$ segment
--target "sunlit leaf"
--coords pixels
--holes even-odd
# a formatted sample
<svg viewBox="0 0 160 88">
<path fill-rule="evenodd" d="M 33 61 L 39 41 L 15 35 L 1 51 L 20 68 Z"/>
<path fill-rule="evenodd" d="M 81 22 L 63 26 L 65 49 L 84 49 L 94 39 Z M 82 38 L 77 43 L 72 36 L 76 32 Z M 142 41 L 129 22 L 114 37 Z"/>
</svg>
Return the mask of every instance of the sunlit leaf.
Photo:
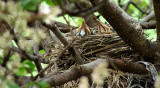
<svg viewBox="0 0 160 88">
<path fill-rule="evenodd" d="M 35 70 L 35 66 L 33 62 L 28 60 L 27 60 L 23 61 L 24 66 L 28 69 L 28 70 L 33 71 Z"/>
<path fill-rule="evenodd" d="M 45 50 L 41 50 L 40 49 L 39 54 L 44 54 L 45 52 Z"/>
<path fill-rule="evenodd" d="M 21 7 L 25 10 L 31 10 L 32 11 L 37 10 L 37 7 L 41 0 L 22 0 L 20 1 Z"/>
<path fill-rule="evenodd" d="M 58 5 L 58 0 L 43 0 L 43 2 L 47 2 L 45 3 L 51 6 L 55 6 Z"/>
<path fill-rule="evenodd" d="M 18 75 L 24 75 L 27 71 L 25 67 L 20 67 L 18 70 L 17 76 Z"/>
<path fill-rule="evenodd" d="M 2 59 L 0 55 L 0 64 L 2 64 Z"/>
<path fill-rule="evenodd" d="M 50 85 L 45 81 L 39 81 L 41 82 L 37 82 L 38 86 L 40 86 L 42 88 L 48 88 Z"/>
<path fill-rule="evenodd" d="M 146 38 L 151 40 L 152 41 L 156 41 L 157 37 L 157 32 L 154 28 L 154 30 L 146 30 L 144 31 L 145 35 Z"/>
<path fill-rule="evenodd" d="M 12 42 L 12 43 L 14 47 L 17 47 L 17 45 L 13 39 Z"/>
<path fill-rule="evenodd" d="M 82 19 L 78 19 L 78 25 L 80 26 L 82 23 Z"/>
</svg>

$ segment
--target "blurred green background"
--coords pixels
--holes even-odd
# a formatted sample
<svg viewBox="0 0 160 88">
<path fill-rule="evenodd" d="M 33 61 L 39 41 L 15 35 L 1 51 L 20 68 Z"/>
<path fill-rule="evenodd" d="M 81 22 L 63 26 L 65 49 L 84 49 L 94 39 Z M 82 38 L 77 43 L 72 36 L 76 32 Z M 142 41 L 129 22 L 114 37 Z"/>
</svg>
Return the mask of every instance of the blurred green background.
<svg viewBox="0 0 160 88">
<path fill-rule="evenodd" d="M 21 6 L 23 10 L 27 10 L 32 11 L 38 10 L 37 9 L 36 5 L 37 7 L 42 1 L 42 4 L 53 6 L 57 5 L 57 1 L 59 0 L 53 0 L 55 3 L 54 5 L 52 1 L 52 0 L 19 0 L 19 2 L 18 2 Z M 33 61 L 25 60 L 24 62 L 23 60 L 22 66 L 18 68 L 18 71 L 16 75 L 20 75 L 31 76 L 31 72 L 33 75 L 34 76 L 38 73 L 36 69 L 35 65 Z M 56 18 L 55 20 L 63 23 L 67 23 L 66 22 L 64 18 L 64 17 L 68 20 L 66 21 L 69 21 L 70 25 L 79 27 L 81 25 L 82 21 L 83 18 L 79 17 L 72 17 L 68 15 L 64 15 L 66 16 L 62 17 L 62 16 Z M 146 14 L 142 14 L 135 6 L 131 5 L 129 5 L 128 10 L 126 12 L 132 17 L 137 20 L 139 20 L 146 16 Z M 156 29 L 145 29 L 144 32 L 144 36 L 148 39 L 152 41 L 156 41 Z M 147 8 L 148 3 L 149 5 L 149 0 L 131 0 L 136 3 L 137 3 L 137 4 L 141 9 L 145 11 Z M 4 58 L 4 53 L 3 55 L 4 50 L 2 49 L 0 49 L 0 65 L 2 63 L 2 59 L 1 58 Z M 123 6 L 127 5 L 125 4 L 130 0 L 121 0 L 121 5 Z M 105 19 L 101 16 L 99 18 L 103 23 L 107 23 Z M 16 59 L 15 55 L 13 54 L 10 58 L 10 60 Z M 43 50 L 39 50 L 39 54 L 43 54 L 46 52 Z M 47 66 L 47 64 L 42 64 L 42 66 L 43 68 Z M 12 41 L 14 46 L 17 47 L 16 43 L 13 41 Z M 96 15 L 99 15 L 99 13 L 97 12 L 93 13 Z M 42 84 L 42 86 L 46 84 L 47 83 L 40 83 L 38 84 Z M 15 87 L 11 86 L 10 88 L 17 88 L 19 87 Z M 115 1 L 118 5 L 118 0 L 116 0 Z M 28 51 L 31 53 L 33 53 L 33 51 Z M 77 1 L 75 0 L 68 0 L 71 1 Z M 42 88 L 48 88 L 46 87 L 39 87 Z M 30 84 L 28 85 L 30 85 L 34 84 L 32 83 Z M 153 11 L 153 6 L 152 9 Z M 1 81 L 1 76 L 0 79 Z"/>
<path fill-rule="evenodd" d="M 139 20 L 147 15 L 141 13 L 135 6 L 131 4 L 132 5 L 129 5 L 127 12 L 130 16 L 137 20 Z M 144 35 L 146 38 L 151 40 L 152 41 L 156 41 L 156 36 L 157 38 L 156 33 L 156 29 L 147 29 L 145 30 L 144 31 Z M 80 26 L 82 22 L 82 18 L 78 17 L 71 17 L 67 15 L 65 15 L 65 16 L 70 23 L 70 25 L 75 26 Z M 149 5 L 149 0 L 131 0 L 136 3 L 137 3 L 137 4 L 142 10 L 146 10 L 147 8 L 148 3 Z M 54 20 L 64 23 L 66 23 L 66 22 L 63 17 L 58 17 Z M 127 5 L 125 4 L 130 0 L 121 0 L 121 4 L 123 5 Z M 101 15 L 99 19 L 103 22 L 106 23 L 106 21 Z M 99 13 L 97 12 L 93 13 L 96 15 L 99 15 Z M 118 5 L 118 0 L 116 0 L 115 1 Z"/>
<path fill-rule="evenodd" d="M 66 24 L 66 22 L 64 18 L 64 17 L 68 20 L 66 21 L 69 21 L 70 25 L 75 26 L 80 26 L 82 22 L 82 19 L 84 18 L 78 17 L 72 17 L 68 15 L 63 15 L 65 16 L 63 17 L 61 16 L 56 18 L 55 21 L 61 22 Z M 129 6 L 129 7 L 127 11 L 128 14 L 132 17 L 137 20 L 139 20 L 147 15 L 141 13 L 137 8 L 134 7 L 136 6 L 130 5 Z M 148 39 L 150 39 L 152 41 L 156 41 L 156 29 L 146 29 L 148 30 L 144 30 L 144 36 Z M 148 9 L 147 8 L 147 6 L 149 2 L 149 0 L 132 0 L 132 1 L 137 3 L 139 7 L 143 9 L 144 10 Z M 121 4 L 123 5 L 127 5 L 125 4 L 130 0 L 121 0 Z M 98 18 L 104 23 L 106 23 L 106 20 L 101 16 Z M 54 6 L 50 0 L 46 0 L 48 5 Z M 34 72 L 33 70 L 33 75 L 36 75 L 37 73 L 36 69 Z M 96 15 L 99 15 L 99 13 L 97 12 L 93 13 Z M 40 50 L 42 51 L 38 53 L 44 53 L 44 50 Z M 118 5 L 118 0 L 116 0 L 115 1 Z M 43 68 L 44 67 L 47 65 L 43 64 Z M 29 73 L 28 76 L 30 75 Z"/>
<path fill-rule="evenodd" d="M 44 4 L 54 6 L 54 5 L 51 0 L 21 0 L 19 3 L 20 3 L 23 9 L 28 10 L 34 10 L 36 9 L 35 4 L 37 4 L 41 2 L 42 1 L 43 3 Z M 21 73 L 20 71 L 19 75 L 23 75 L 23 74 L 27 73 L 28 76 L 31 74 L 25 70 L 26 68 L 30 70 L 30 72 L 31 70 L 34 76 L 38 73 L 37 72 L 34 64 L 32 61 L 30 61 L 27 60 L 23 62 L 24 66 L 24 68 L 19 68 L 21 69 Z M 136 8 L 132 5 L 130 5 L 127 11 L 128 14 L 134 18 L 138 20 L 139 20 L 145 16 L 147 15 L 143 14 Z M 67 15 L 63 16 L 69 21 L 70 25 L 75 26 L 80 26 L 82 22 L 82 18 L 80 17 L 71 17 Z M 144 36 L 152 41 L 156 41 L 156 30 L 154 29 L 148 29 L 144 31 Z M 131 0 L 136 3 L 137 3 L 138 6 L 144 10 L 148 9 L 147 8 L 148 2 L 149 4 L 149 0 Z M 66 22 L 62 16 L 58 17 L 54 20 L 64 23 L 66 23 Z M 121 0 L 121 4 L 123 5 L 127 5 L 125 4 L 130 0 Z M 106 20 L 101 16 L 98 18 L 104 23 L 106 23 Z M 0 58 L 4 58 L 3 57 L 2 52 L 4 51 L 2 50 L 0 50 Z M 45 53 L 45 51 L 40 49 L 39 54 Z M 93 13 L 96 15 L 99 15 L 99 13 L 97 12 Z M 16 44 L 12 40 L 14 46 L 16 46 Z M 43 68 L 47 65 L 43 64 Z M 115 0 L 117 4 L 118 1 L 119 0 Z M 2 60 L 0 59 L 0 63 L 2 63 Z M 57 0 L 53 0 L 55 1 Z"/>
</svg>

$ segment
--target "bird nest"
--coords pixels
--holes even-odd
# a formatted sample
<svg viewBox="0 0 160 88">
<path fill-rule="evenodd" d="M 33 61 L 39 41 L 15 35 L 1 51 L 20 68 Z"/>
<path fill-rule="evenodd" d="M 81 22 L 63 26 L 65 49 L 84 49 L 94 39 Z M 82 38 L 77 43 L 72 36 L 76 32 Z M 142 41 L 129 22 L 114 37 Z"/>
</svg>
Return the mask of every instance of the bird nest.
<svg viewBox="0 0 160 88">
<path fill-rule="evenodd" d="M 72 44 L 72 48 L 73 46 L 76 50 L 82 57 L 85 61 L 85 63 L 87 63 L 97 59 L 101 57 L 110 57 L 114 59 L 122 59 L 131 61 L 135 61 L 141 58 L 140 57 L 140 56 L 132 51 L 129 46 L 127 46 L 121 38 L 115 33 L 112 33 L 108 34 L 100 34 L 85 36 L 75 36 L 75 40 Z M 138 78 L 132 74 L 124 73 L 117 71 L 109 70 L 109 73 L 113 76 L 109 76 L 106 80 L 105 83 L 107 84 L 103 85 L 106 87 L 111 86 L 109 87 L 114 87 L 118 88 L 121 87 L 126 88 L 124 87 L 130 86 L 130 87 L 138 84 L 138 86 L 142 86 L 140 85 L 143 84 L 143 86 L 149 86 L 145 83 L 150 83 L 151 86 L 153 86 L 153 84 L 151 80 L 145 77 L 142 77 L 142 76 Z M 73 59 L 72 55 L 67 51 L 66 51 L 62 56 L 60 59 L 56 60 L 56 62 L 57 68 L 56 68 L 55 67 L 55 65 L 49 69 L 47 73 L 53 72 L 55 69 L 58 69 L 59 70 L 55 70 L 59 73 L 63 72 L 63 71 L 68 69 L 76 64 Z M 63 44 L 59 43 L 61 44 L 57 44 L 50 54 L 49 58 L 52 60 L 57 57 L 64 48 Z M 70 88 L 77 87 L 78 83 L 77 81 L 71 81 L 73 82 L 68 82 L 68 83 L 60 87 L 61 88 Z M 65 38 L 66 37 L 68 41 L 71 41 L 72 37 L 71 36 L 66 34 Z"/>
<path fill-rule="evenodd" d="M 74 46 L 78 51 L 81 55 L 82 56 L 87 58 L 94 57 L 99 57 L 108 55 L 112 57 L 119 57 L 125 52 L 129 52 L 130 50 L 129 48 L 123 41 L 116 33 L 112 33 L 110 34 L 92 35 L 84 37 L 78 37 L 80 38 L 76 40 L 74 44 Z"/>
<path fill-rule="evenodd" d="M 132 51 L 128 45 L 127 47 L 127 43 L 126 45 L 123 40 L 115 33 L 111 33 L 109 34 L 100 34 L 85 36 L 75 36 L 75 40 L 72 44 L 72 45 L 76 50 L 86 61 L 95 58 L 103 57 L 107 56 L 108 58 L 108 56 L 116 59 L 116 58 L 120 59 L 121 58 L 132 58 L 136 56 L 137 59 L 138 55 L 132 52 Z M 62 51 L 64 47 L 63 44 L 57 44 L 54 49 L 52 55 L 54 55 L 54 57 L 57 57 L 61 51 Z M 67 50 L 66 54 L 65 52 L 61 58 L 61 60 L 71 58 L 71 55 Z M 72 37 L 70 35 L 66 35 L 67 40 L 70 41 L 71 41 Z"/>
</svg>

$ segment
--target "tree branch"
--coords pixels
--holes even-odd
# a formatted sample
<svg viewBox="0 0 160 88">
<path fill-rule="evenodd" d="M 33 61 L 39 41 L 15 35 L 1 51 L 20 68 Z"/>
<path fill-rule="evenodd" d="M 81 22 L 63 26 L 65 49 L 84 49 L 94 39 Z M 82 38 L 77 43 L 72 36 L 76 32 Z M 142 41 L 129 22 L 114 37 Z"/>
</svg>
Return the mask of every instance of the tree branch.
<svg viewBox="0 0 160 88">
<path fill-rule="evenodd" d="M 66 24 L 59 22 L 54 22 L 55 25 L 56 23 L 56 25 L 59 29 L 61 32 L 65 33 L 70 32 L 70 29 L 67 24 Z M 71 29 L 75 29 L 79 27 L 71 26 L 70 25 Z"/>
<path fill-rule="evenodd" d="M 137 74 L 148 74 L 148 71 L 147 71 L 145 66 L 141 64 L 130 62 L 129 63 L 122 60 L 116 60 L 108 58 L 104 59 L 100 59 L 93 61 L 93 62 L 78 66 L 72 68 L 60 74 L 51 76 L 46 78 L 45 77 L 38 80 L 36 81 L 47 81 L 51 86 L 52 87 L 63 85 L 63 84 L 73 80 L 75 80 L 81 77 L 82 76 L 86 76 L 90 75 L 96 66 L 101 63 L 104 62 L 108 63 L 108 68 L 109 68 L 121 71 L 126 72 Z M 116 67 L 117 69 L 114 68 Z"/>
<path fill-rule="evenodd" d="M 147 15 L 147 16 L 140 20 L 141 21 L 143 22 L 147 22 L 155 18 L 155 16 L 154 12 L 151 13 Z"/>
<path fill-rule="evenodd" d="M 153 21 L 149 22 L 141 22 L 140 25 L 141 25 L 143 29 L 155 29 L 156 27 L 156 21 Z"/>
<path fill-rule="evenodd" d="M 65 46 L 67 46 L 69 43 L 61 33 L 54 25 L 48 25 L 44 23 L 43 22 L 43 26 L 44 26 L 50 29 L 57 37 L 63 44 Z M 70 46 L 69 51 L 75 59 L 76 63 L 81 64 L 83 64 L 83 59 L 82 58 L 76 51 L 72 46 L 71 48 Z"/>
<path fill-rule="evenodd" d="M 12 50 L 19 53 L 20 54 L 21 54 L 23 58 L 26 58 L 32 61 L 36 61 L 38 58 L 40 62 L 46 64 L 48 64 L 50 61 L 48 59 L 44 58 L 40 58 L 40 56 L 36 56 L 29 53 L 25 52 L 27 54 L 22 53 L 20 49 L 16 47 L 12 47 Z"/>
<path fill-rule="evenodd" d="M 42 70 L 34 77 L 34 81 L 35 80 L 37 79 L 39 75 L 43 74 L 47 69 L 53 65 L 55 61 L 53 61 L 50 63 Z M 60 58 L 65 52 L 69 47 L 70 49 L 70 47 L 74 40 L 72 40 L 65 48 L 59 55 L 55 60 L 61 59 Z"/>
<path fill-rule="evenodd" d="M 89 8 L 82 9 L 78 11 L 75 11 L 73 9 L 68 9 L 67 6 L 64 5 L 60 5 L 61 9 L 63 10 L 63 13 L 59 15 L 67 14 L 66 13 L 69 14 L 70 16 L 79 16 L 79 17 L 84 17 L 89 14 L 96 11 L 98 8 L 103 5 L 105 0 L 103 0 L 97 4 L 96 6 L 93 7 L 89 7 Z M 73 4 L 71 8 L 77 8 L 77 7 L 75 7 L 76 5 L 73 6 Z M 59 4 L 61 3 L 59 2 Z M 78 8 L 79 8 L 79 7 Z"/>
<path fill-rule="evenodd" d="M 124 11 L 127 11 L 128 8 L 131 3 L 131 0 L 129 0 L 125 6 L 124 7 Z"/>
<path fill-rule="evenodd" d="M 40 59 L 38 59 L 34 61 L 34 63 L 38 72 L 40 72 L 42 70 L 42 66 L 39 60 Z M 39 50 L 39 44 L 37 44 L 35 43 L 33 47 L 33 55 L 36 55 L 37 57 Z M 40 21 L 39 20 L 35 20 L 34 23 L 36 35 L 35 33 L 36 37 L 37 36 L 37 32 L 39 29 L 40 25 Z M 44 77 L 44 73 L 43 72 L 40 76 L 40 77 Z"/>
<path fill-rule="evenodd" d="M 158 48 L 157 44 L 155 43 L 153 43 L 146 39 L 143 35 L 136 31 L 135 27 L 134 27 L 128 22 L 133 21 L 135 20 L 133 18 L 133 20 L 129 17 L 127 13 L 126 13 L 112 0 L 106 0 L 105 4 L 98 10 L 99 12 L 110 24 L 118 34 L 125 42 L 126 43 L 135 51 L 140 54 L 144 57 L 146 61 L 151 61 L 151 62 L 155 61 L 153 60 L 155 56 L 155 52 Z M 90 0 L 93 5 L 96 5 L 97 2 L 99 2 L 99 0 Z"/>
<path fill-rule="evenodd" d="M 136 3 L 131 0 L 129 0 L 127 4 L 125 5 L 124 10 L 124 11 L 128 11 L 127 10 L 130 4 L 134 5 L 140 12 L 147 14 L 149 14 L 148 11 L 143 11 Z"/>
<path fill-rule="evenodd" d="M 147 14 L 150 14 L 148 13 L 147 12 L 142 10 L 135 2 L 131 1 L 131 4 L 135 6 L 140 12 Z"/>
<path fill-rule="evenodd" d="M 66 10 L 67 13 L 71 16 L 77 16 L 84 17 L 89 14 L 96 11 L 97 9 L 103 5 L 105 0 L 102 1 L 95 6 L 94 7 L 90 7 L 80 11 L 74 12 L 67 10 L 69 11 Z"/>
<path fill-rule="evenodd" d="M 160 10 L 159 12 L 160 8 L 160 0 L 153 0 L 154 10 L 156 19 L 157 33 L 157 42 L 160 42 Z"/>
<path fill-rule="evenodd" d="M 153 0 L 149 0 L 149 5 L 146 7 L 148 7 L 146 11 L 148 13 L 150 13 L 152 9 L 153 4 Z"/>
<path fill-rule="evenodd" d="M 8 50 L 7 51 L 7 55 L 4 56 L 3 61 L 1 65 L 1 66 L 5 67 L 7 63 L 9 60 L 12 50 L 10 49 Z"/>
</svg>

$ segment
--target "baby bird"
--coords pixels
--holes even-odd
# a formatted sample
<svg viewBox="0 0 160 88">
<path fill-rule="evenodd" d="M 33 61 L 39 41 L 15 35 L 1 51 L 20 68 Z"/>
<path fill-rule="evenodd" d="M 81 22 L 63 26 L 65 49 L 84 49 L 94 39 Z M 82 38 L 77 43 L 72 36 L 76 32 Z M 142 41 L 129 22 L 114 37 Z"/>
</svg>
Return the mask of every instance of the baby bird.
<svg viewBox="0 0 160 88">
<path fill-rule="evenodd" d="M 111 27 L 105 26 L 107 25 L 98 20 L 98 18 L 91 16 L 89 16 L 85 18 L 85 21 L 83 18 L 81 26 L 76 30 L 76 35 L 80 36 L 84 36 L 94 34 L 110 34 L 112 32 L 110 28 Z"/>
<path fill-rule="evenodd" d="M 92 34 L 91 33 L 91 32 L 89 28 L 85 22 L 83 18 L 82 23 L 82 24 L 77 30 L 77 31 L 76 35 L 83 36 Z"/>
<path fill-rule="evenodd" d="M 97 19 L 96 19 L 98 23 L 99 21 L 98 29 L 98 33 L 101 34 L 110 34 L 112 31 L 111 32 L 110 27 L 107 26 L 103 23 Z"/>
</svg>

